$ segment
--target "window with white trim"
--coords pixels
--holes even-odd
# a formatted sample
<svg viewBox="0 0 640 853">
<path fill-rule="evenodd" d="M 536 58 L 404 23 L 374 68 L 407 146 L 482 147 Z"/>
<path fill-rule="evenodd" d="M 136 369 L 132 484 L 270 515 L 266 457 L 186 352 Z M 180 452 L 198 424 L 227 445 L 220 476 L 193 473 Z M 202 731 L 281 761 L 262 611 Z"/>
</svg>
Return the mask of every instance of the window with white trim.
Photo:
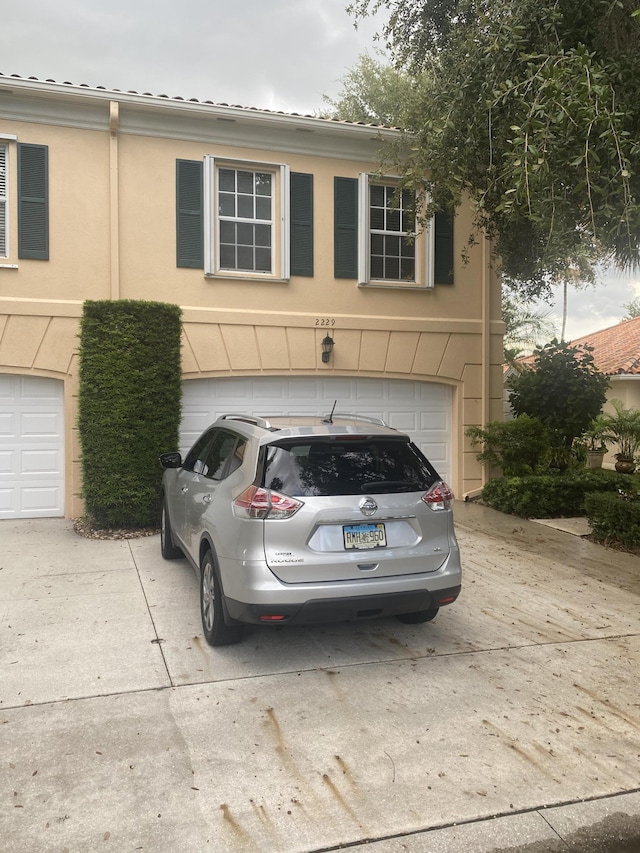
<svg viewBox="0 0 640 853">
<path fill-rule="evenodd" d="M 206 156 L 204 160 L 205 275 L 235 277 L 267 277 L 283 280 L 289 278 L 289 171 L 288 166 L 258 163 L 237 163 Z"/>
<path fill-rule="evenodd" d="M 0 257 L 7 258 L 9 254 L 8 239 L 8 153 L 7 146 L 0 144 Z"/>
<path fill-rule="evenodd" d="M 397 185 L 392 179 L 379 181 L 364 173 L 359 176 L 358 259 L 358 280 L 360 284 L 416 288 L 432 288 L 434 284 L 434 232 L 433 223 L 429 223 L 425 229 L 416 234 L 414 196 L 410 190 L 398 190 Z"/>
</svg>

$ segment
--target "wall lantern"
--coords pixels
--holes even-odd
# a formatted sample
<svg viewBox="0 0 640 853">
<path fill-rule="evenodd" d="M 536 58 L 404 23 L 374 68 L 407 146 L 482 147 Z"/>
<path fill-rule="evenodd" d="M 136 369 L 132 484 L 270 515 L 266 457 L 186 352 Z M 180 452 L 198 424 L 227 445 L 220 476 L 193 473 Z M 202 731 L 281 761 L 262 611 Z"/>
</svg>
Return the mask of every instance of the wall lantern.
<svg viewBox="0 0 640 853">
<path fill-rule="evenodd" d="M 322 350 L 322 363 L 328 363 L 334 346 L 334 340 L 327 334 L 321 342 Z"/>
</svg>

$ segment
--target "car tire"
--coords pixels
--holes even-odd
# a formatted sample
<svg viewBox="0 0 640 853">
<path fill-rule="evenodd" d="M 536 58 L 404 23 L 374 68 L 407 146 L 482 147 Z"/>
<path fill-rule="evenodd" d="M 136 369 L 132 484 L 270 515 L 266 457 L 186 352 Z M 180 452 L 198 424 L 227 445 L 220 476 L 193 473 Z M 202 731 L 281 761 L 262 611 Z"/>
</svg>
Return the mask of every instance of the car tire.
<svg viewBox="0 0 640 853">
<path fill-rule="evenodd" d="M 397 614 L 396 617 L 399 621 L 405 624 L 422 624 L 433 620 L 439 612 L 439 608 L 437 607 L 431 609 L 401 614 Z"/>
<path fill-rule="evenodd" d="M 172 560 L 180 558 L 184 556 L 181 549 L 174 545 L 170 521 L 166 502 L 163 498 L 161 510 L 161 524 L 160 533 L 161 553 L 163 558 L 167 560 Z"/>
<path fill-rule="evenodd" d="M 200 587 L 200 607 L 203 633 L 208 644 L 212 646 L 220 646 L 234 644 L 241 640 L 243 632 L 243 626 L 239 624 L 228 625 L 225 620 L 225 616 L 222 590 L 212 553 L 209 549 L 204 555 L 201 564 Z"/>
</svg>

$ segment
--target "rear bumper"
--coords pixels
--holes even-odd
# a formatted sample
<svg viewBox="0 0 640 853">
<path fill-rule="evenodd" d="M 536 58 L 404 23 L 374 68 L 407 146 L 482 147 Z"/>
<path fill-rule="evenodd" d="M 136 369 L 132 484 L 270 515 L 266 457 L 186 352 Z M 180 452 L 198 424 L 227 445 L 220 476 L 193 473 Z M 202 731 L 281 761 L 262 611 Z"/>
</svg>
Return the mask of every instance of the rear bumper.
<svg viewBox="0 0 640 853">
<path fill-rule="evenodd" d="M 425 589 L 382 594 L 324 599 L 319 598 L 296 604 L 250 604 L 226 598 L 225 602 L 228 615 L 236 621 L 253 624 L 310 624 L 362 620 L 435 609 L 453 603 L 460 594 L 461 585 L 429 592 Z"/>
</svg>

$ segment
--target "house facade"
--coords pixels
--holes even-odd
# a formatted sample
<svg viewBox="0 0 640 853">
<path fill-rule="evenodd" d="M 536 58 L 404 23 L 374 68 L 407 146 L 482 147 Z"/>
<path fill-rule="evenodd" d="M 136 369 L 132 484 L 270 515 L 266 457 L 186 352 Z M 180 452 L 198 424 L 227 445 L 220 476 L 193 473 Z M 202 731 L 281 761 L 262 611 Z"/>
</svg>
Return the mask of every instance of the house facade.
<svg viewBox="0 0 640 853">
<path fill-rule="evenodd" d="M 0 75 L 0 518 L 82 514 L 77 412 L 79 322 L 84 300 L 123 299 L 157 300 L 181 305 L 183 316 L 182 366 L 184 383 L 181 441 L 183 451 L 219 412 L 232 411 L 265 414 L 346 411 L 384 418 L 391 425 L 408 431 L 460 497 L 482 486 L 483 473 L 464 435 L 466 427 L 502 417 L 502 330 L 499 281 L 491 266 L 488 241 L 479 238 L 463 263 L 462 251 L 472 230 L 470 209 L 461 208 L 454 217 L 439 216 L 412 241 L 409 197 L 395 192 L 393 176 L 379 176 L 379 151 L 396 133 L 383 128 L 218 104 Z"/>
</svg>

